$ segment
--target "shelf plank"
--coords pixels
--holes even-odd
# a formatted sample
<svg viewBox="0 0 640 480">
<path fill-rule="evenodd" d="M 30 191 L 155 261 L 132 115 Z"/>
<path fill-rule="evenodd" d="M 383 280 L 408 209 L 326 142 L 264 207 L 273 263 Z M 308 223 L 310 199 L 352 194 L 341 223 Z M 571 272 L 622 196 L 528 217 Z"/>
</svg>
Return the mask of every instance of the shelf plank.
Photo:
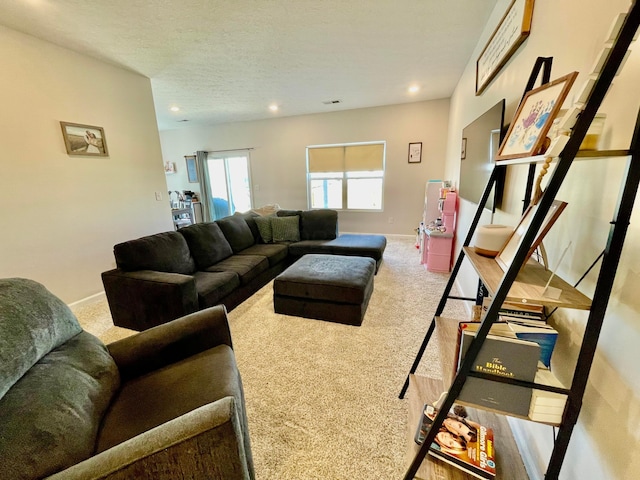
<svg viewBox="0 0 640 480">
<path fill-rule="evenodd" d="M 632 153 L 627 149 L 616 149 L 612 150 L 579 150 L 574 160 L 584 160 L 601 158 L 624 157 L 628 156 Z M 544 163 L 547 158 L 543 155 L 538 155 L 534 156 L 502 160 L 496 160 L 495 162 L 496 166 L 517 165 L 537 163 Z M 552 161 L 554 162 L 558 161 L 559 157 L 554 157 Z"/>
<path fill-rule="evenodd" d="M 551 308 L 560 307 L 587 310 L 591 308 L 591 300 L 585 295 L 556 275 L 551 281 L 550 286 L 557 288 L 562 291 L 560 298 L 554 299 L 542 296 L 544 288 L 552 272 L 546 269 L 531 258 L 519 273 L 507 295 L 506 301 L 541 304 Z M 464 253 L 472 264 L 490 294 L 494 295 L 504 275 L 504 271 L 493 258 L 478 255 L 472 247 L 463 247 Z"/>
<path fill-rule="evenodd" d="M 529 479 L 523 464 L 508 423 L 506 417 L 475 409 L 468 409 L 470 414 L 481 423 L 490 426 L 494 432 L 494 439 L 496 446 L 496 480 Z M 444 387 L 442 381 L 418 375 L 410 375 L 408 395 L 409 405 L 409 418 L 407 432 L 409 446 L 407 456 L 407 468 L 420 448 L 413 439 L 425 403 L 436 401 Z M 428 454 L 414 478 L 424 480 L 475 480 L 475 477 Z"/>
</svg>

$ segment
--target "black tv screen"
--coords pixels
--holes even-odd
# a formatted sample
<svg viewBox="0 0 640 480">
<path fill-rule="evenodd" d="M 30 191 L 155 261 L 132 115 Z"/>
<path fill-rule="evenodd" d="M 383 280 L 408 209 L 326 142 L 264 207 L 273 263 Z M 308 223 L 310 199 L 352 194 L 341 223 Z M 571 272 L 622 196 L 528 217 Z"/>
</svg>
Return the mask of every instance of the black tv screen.
<svg viewBox="0 0 640 480">
<path fill-rule="evenodd" d="M 462 142 L 460 176 L 458 188 L 458 192 L 460 197 L 474 203 L 479 203 L 494 167 L 494 158 L 503 138 L 505 101 L 504 98 L 463 129 Z M 489 196 L 485 208 L 494 211 L 496 206 L 500 206 L 504 184 L 505 167 L 501 167 L 496 172 L 497 176 L 495 186 Z"/>
</svg>

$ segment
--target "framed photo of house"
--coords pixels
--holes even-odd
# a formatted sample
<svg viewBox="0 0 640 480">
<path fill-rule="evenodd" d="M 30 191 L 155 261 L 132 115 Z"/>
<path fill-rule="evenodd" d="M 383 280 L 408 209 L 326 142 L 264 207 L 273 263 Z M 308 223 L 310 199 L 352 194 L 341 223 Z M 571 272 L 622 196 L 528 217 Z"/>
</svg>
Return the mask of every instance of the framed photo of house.
<svg viewBox="0 0 640 480">
<path fill-rule="evenodd" d="M 408 163 L 421 163 L 422 142 L 415 142 L 409 144 Z"/>
<path fill-rule="evenodd" d="M 480 54 L 476 63 L 476 95 L 480 95 L 497 75 L 510 58 L 529 35 L 531 28 L 534 0 L 513 0 L 484 48 Z"/>
<path fill-rule="evenodd" d="M 537 210 L 538 205 L 531 205 L 525 212 L 512 234 L 496 257 L 496 261 L 504 271 L 508 270 L 515 256 L 523 236 L 528 229 Z M 554 200 L 525 258 L 525 263 L 535 251 L 567 205 L 567 203 L 559 200 Z"/>
<path fill-rule="evenodd" d="M 196 165 L 196 158 L 195 154 L 190 156 L 185 156 L 186 165 L 188 181 L 190 183 L 198 183 L 198 177 Z"/>
<path fill-rule="evenodd" d="M 527 92 L 520 103 L 503 141 L 496 155 L 496 161 L 516 158 L 528 157 L 538 154 L 545 141 L 548 132 L 579 72 L 573 72 Z"/>
<path fill-rule="evenodd" d="M 66 150 L 68 155 L 90 156 L 109 156 L 108 152 L 104 130 L 102 127 L 64 122 L 60 122 Z"/>
</svg>

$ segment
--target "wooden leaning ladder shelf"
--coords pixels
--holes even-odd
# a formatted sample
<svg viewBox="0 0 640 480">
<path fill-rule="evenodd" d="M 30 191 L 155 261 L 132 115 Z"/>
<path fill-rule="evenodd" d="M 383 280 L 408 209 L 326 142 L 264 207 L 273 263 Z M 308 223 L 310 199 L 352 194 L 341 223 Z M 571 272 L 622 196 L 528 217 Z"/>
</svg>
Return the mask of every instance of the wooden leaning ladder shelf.
<svg viewBox="0 0 640 480">
<path fill-rule="evenodd" d="M 468 377 L 475 377 L 534 388 L 567 395 L 567 402 L 545 475 L 546 480 L 557 479 L 569 444 L 573 429 L 578 419 L 587 382 L 621 254 L 640 181 L 640 111 L 635 127 L 629 150 L 600 152 L 600 157 L 619 156 L 629 157 L 621 191 L 615 210 L 592 301 L 556 276 L 553 280 L 564 293 L 559 300 L 544 299 L 547 306 L 590 310 L 571 385 L 568 389 L 502 378 L 472 371 L 472 366 L 492 326 L 497 320 L 500 307 L 506 299 L 534 298 L 540 303 L 540 294 L 530 296 L 527 292 L 528 285 L 545 282 L 551 273 L 528 262 L 521 271 L 528 251 L 564 180 L 586 134 L 621 64 L 640 23 L 640 5 L 634 0 L 581 114 L 573 127 L 573 132 L 559 158 L 558 162 L 531 222 L 507 271 L 503 272 L 493 259 L 478 257 L 469 246 L 483 209 L 496 178 L 495 167 L 484 192 L 468 233 L 432 320 L 399 396 L 403 399 L 410 382 L 415 383 L 414 375 L 437 324 L 446 320 L 440 318 L 448 299 L 462 299 L 449 295 L 465 255 L 476 269 L 484 288 L 492 295 L 492 301 L 476 334 L 476 341 L 472 342 L 425 439 L 415 455 L 405 475 L 404 480 L 413 479 L 425 458 L 438 430 L 458 397 Z M 531 164 L 545 161 L 541 156 L 508 161 L 510 163 Z M 432 401 L 436 400 L 440 392 L 434 391 Z M 454 473 L 450 478 L 463 478 Z"/>
</svg>

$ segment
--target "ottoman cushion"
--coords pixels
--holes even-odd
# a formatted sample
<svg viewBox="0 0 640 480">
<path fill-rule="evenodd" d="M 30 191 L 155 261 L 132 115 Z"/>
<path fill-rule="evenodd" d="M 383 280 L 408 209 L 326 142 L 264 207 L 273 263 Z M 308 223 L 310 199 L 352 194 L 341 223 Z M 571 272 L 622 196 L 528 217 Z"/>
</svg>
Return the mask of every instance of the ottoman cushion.
<svg viewBox="0 0 640 480">
<path fill-rule="evenodd" d="M 314 254 L 304 256 L 277 277 L 274 283 L 274 293 L 279 295 L 354 304 L 361 304 L 364 300 L 365 288 L 375 269 L 375 263 L 373 259 L 362 257 L 345 257 L 334 255 Z"/>
<path fill-rule="evenodd" d="M 274 280 L 274 306 L 276 313 L 326 320 L 360 326 L 373 290 L 373 280 L 376 264 L 372 258 L 351 256 L 350 257 L 321 254 L 310 254 L 302 257 Z"/>
</svg>

